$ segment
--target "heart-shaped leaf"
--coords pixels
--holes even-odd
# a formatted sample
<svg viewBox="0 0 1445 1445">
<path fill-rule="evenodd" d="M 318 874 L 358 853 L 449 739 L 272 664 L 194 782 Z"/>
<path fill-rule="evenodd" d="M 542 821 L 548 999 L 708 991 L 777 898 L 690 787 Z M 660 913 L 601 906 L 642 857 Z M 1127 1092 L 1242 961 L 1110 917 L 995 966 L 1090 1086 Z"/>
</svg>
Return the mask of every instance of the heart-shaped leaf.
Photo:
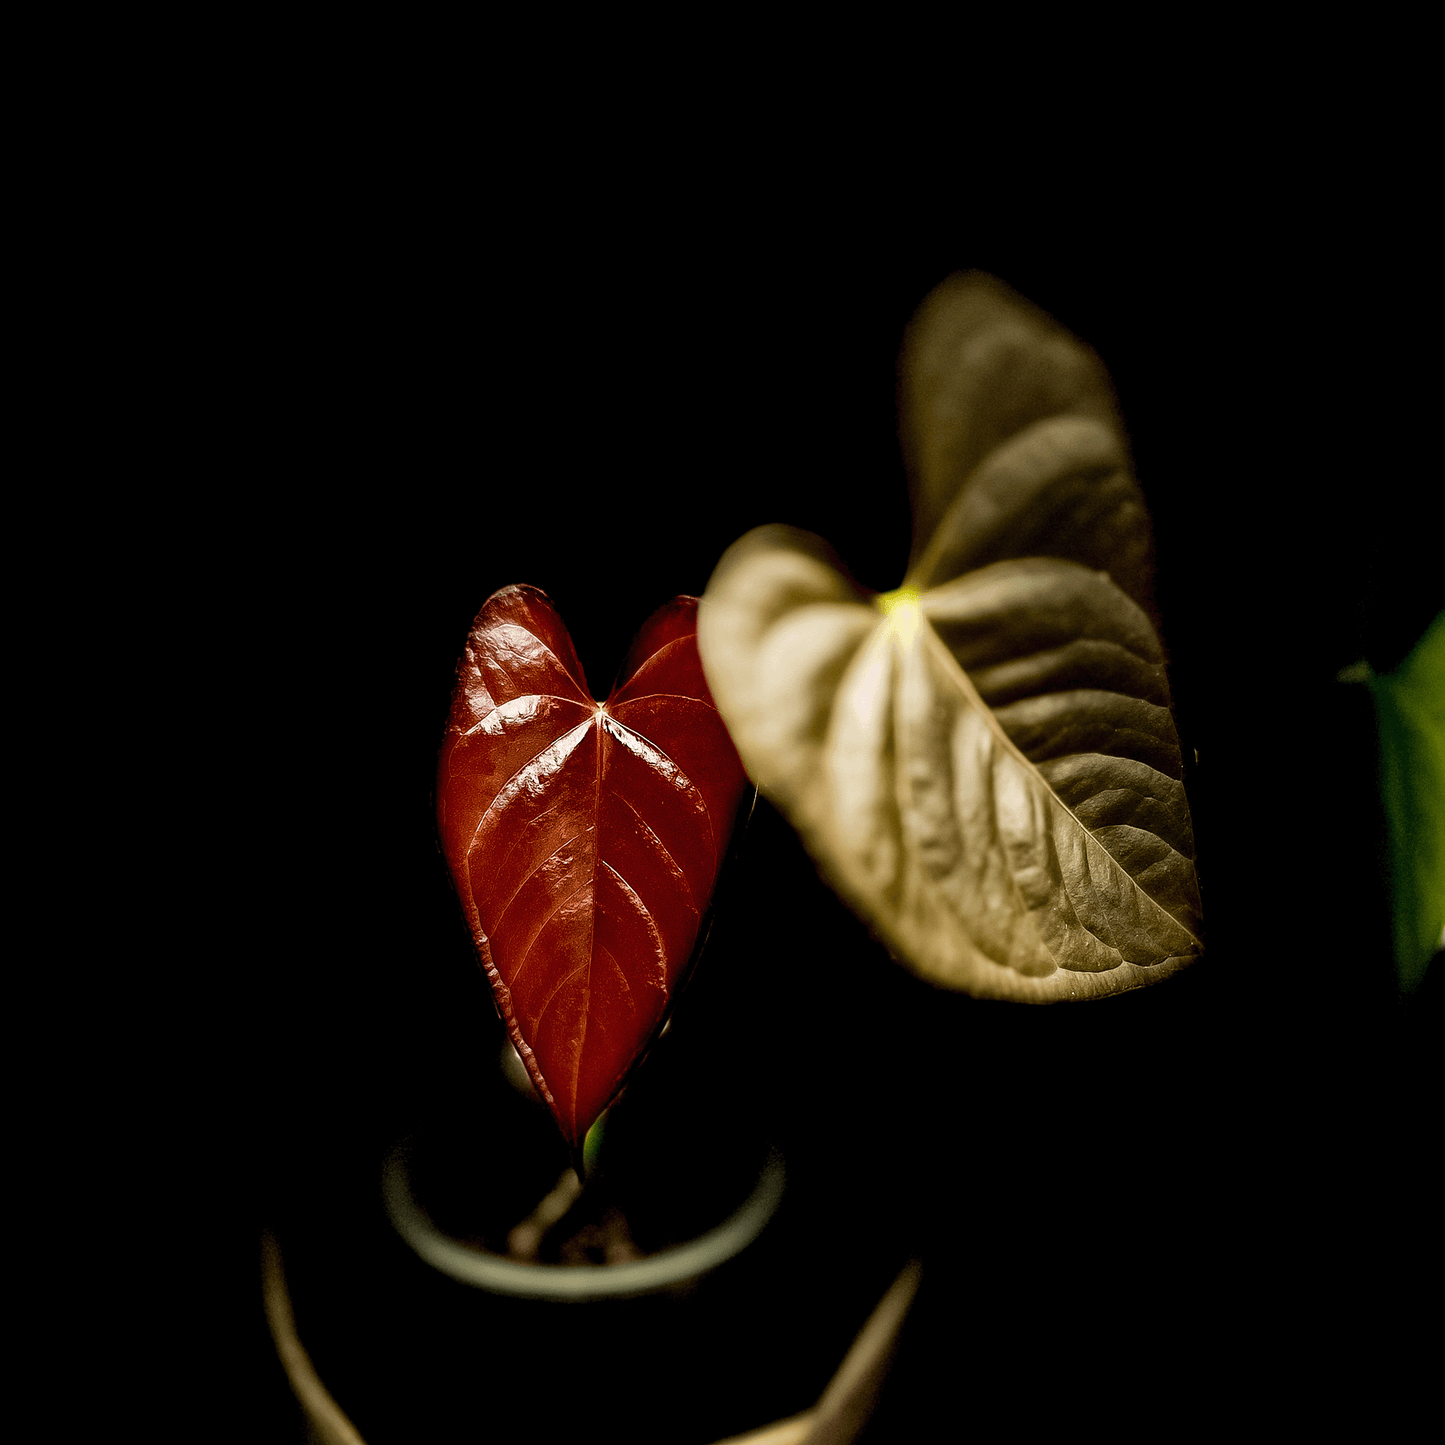
<svg viewBox="0 0 1445 1445">
<path fill-rule="evenodd" d="M 966 276 L 944 283 L 921 308 L 904 347 L 901 429 L 912 473 L 916 546 L 905 585 L 878 598 L 858 589 L 821 539 L 783 527 L 758 528 L 725 553 L 702 600 L 699 639 L 708 680 L 750 775 L 794 823 L 828 880 L 904 962 L 931 981 L 981 996 L 1040 1001 L 1110 995 L 1167 976 L 1200 952 L 1192 832 L 1161 647 L 1149 615 L 1150 543 L 1147 515 L 1129 467 L 1103 366 L 1053 322 L 989 278 Z"/>
<path fill-rule="evenodd" d="M 692 955 L 747 781 L 714 705 L 696 653 L 696 598 L 678 597 L 658 610 L 639 632 L 606 704 L 593 701 L 567 630 L 546 595 L 531 586 L 511 586 L 489 597 L 473 625 L 462 659 L 440 759 L 437 798 L 442 847 L 481 961 L 511 1038 L 570 1145 L 577 1147 L 661 1025 Z"/>
</svg>

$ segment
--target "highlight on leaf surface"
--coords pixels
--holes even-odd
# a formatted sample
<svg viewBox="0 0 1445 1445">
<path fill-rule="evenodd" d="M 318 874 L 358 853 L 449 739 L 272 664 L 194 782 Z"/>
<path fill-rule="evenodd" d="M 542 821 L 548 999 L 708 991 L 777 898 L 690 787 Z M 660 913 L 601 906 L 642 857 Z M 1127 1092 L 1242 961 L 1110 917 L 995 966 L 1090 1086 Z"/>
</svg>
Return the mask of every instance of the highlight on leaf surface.
<svg viewBox="0 0 1445 1445">
<path fill-rule="evenodd" d="M 442 847 L 484 970 L 515 1047 L 571 1147 L 577 1148 L 662 1024 L 693 952 L 747 782 L 703 676 L 696 647 L 697 598 L 679 597 L 659 608 L 638 634 L 605 705 L 593 700 L 566 628 L 544 592 L 512 585 L 491 596 L 473 624 L 461 662 L 439 763 L 437 806 Z"/>
<path fill-rule="evenodd" d="M 1101 362 L 1048 318 L 989 277 L 966 275 L 949 279 L 924 302 L 907 333 L 901 367 L 900 419 L 914 502 L 915 546 L 903 586 L 876 598 L 859 589 L 823 540 L 787 527 L 757 528 L 722 557 L 700 605 L 699 640 L 706 676 L 750 776 L 794 824 L 827 879 L 904 963 L 932 982 L 981 996 L 1033 1001 L 1098 997 L 1145 985 L 1180 969 L 1201 951 L 1193 840 L 1162 649 L 1150 615 L 1151 547 L 1148 523 Z"/>
</svg>

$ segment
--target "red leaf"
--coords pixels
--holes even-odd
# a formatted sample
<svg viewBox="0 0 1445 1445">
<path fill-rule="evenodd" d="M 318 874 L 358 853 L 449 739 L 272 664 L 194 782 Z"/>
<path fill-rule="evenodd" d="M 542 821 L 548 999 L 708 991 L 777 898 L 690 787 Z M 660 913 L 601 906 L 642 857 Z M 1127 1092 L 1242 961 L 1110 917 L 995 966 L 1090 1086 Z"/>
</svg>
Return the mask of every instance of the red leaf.
<svg viewBox="0 0 1445 1445">
<path fill-rule="evenodd" d="M 593 702 L 567 630 L 546 595 L 526 585 L 495 592 L 475 620 L 462 659 L 439 765 L 438 818 L 443 849 L 483 965 L 513 1042 L 571 1146 L 578 1145 L 662 1022 L 696 942 L 745 784 L 744 772 L 703 677 L 696 646 L 697 598 L 677 597 L 653 614 L 636 638 L 606 705 Z"/>
</svg>

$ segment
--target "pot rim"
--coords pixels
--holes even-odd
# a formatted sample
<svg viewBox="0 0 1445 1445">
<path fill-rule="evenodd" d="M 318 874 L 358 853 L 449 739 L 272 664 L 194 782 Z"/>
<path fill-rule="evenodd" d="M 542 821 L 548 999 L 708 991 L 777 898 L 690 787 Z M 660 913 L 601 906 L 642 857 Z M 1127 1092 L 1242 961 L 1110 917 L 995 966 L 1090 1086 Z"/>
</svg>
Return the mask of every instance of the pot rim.
<svg viewBox="0 0 1445 1445">
<path fill-rule="evenodd" d="M 456 1281 L 497 1294 L 564 1301 L 632 1296 L 653 1292 L 690 1281 L 726 1262 L 751 1244 L 776 1212 L 786 1185 L 782 1155 L 773 1148 L 749 1197 L 726 1221 L 694 1239 L 633 1262 L 595 1265 L 557 1265 L 519 1262 L 461 1242 L 441 1231 L 413 1195 L 404 1144 L 391 1152 L 383 1168 L 382 1197 L 387 1215 L 399 1235 L 423 1261 Z"/>
</svg>

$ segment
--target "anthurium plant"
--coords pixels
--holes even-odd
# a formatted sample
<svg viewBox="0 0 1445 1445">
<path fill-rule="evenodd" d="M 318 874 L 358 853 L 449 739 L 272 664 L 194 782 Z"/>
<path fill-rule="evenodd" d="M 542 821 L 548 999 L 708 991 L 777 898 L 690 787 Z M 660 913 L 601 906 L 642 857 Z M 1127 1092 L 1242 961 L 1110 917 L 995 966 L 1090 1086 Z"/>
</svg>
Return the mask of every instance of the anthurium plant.
<svg viewBox="0 0 1445 1445">
<path fill-rule="evenodd" d="M 287 551 L 236 589 L 254 667 L 221 675 L 269 704 L 244 741 L 276 780 L 243 917 L 276 899 L 254 956 L 276 961 L 264 999 L 292 1060 L 262 1095 L 297 1330 L 321 1380 L 368 1441 L 595 1435 L 710 1445 L 810 1408 L 911 1256 L 922 1268 L 865 1441 L 929 1439 L 938 1422 L 1082 1408 L 1156 1427 L 1234 1365 L 1214 1322 L 1242 1319 L 1244 1355 L 1268 1366 L 1281 1319 L 1317 1361 L 1359 1334 L 1327 1308 L 1336 1280 L 1418 1273 L 1440 972 L 1430 786 L 1438 601 L 1397 644 L 1386 627 L 1406 565 L 1384 535 L 1425 534 L 1398 448 L 1423 432 L 1388 340 L 1389 282 L 1309 262 L 1317 236 L 1274 266 L 1251 245 L 1170 247 L 1160 229 L 1064 222 L 1030 255 L 964 238 L 1025 293 L 974 273 L 943 282 L 956 242 L 889 261 L 849 252 L 702 271 L 666 237 L 628 273 L 563 265 L 487 290 L 487 315 L 466 318 L 448 293 L 431 310 L 464 347 L 348 329 L 328 411 L 312 351 L 298 350 L 294 394 L 324 424 L 314 453 L 375 486 L 326 496 L 312 533 L 286 508 L 265 513 Z M 781 1203 L 747 1248 L 657 1289 L 607 1292 L 628 1269 L 654 1270 L 731 1222 L 762 1180 L 773 1143 L 786 1169 Z M 385 1206 L 393 1159 L 433 1232 L 421 1249 Z M 1325 1274 L 1310 1230 L 1322 1199 L 1345 1201 Z M 441 1267 L 442 1247 L 492 1277 L 533 1275 L 533 1296 Z M 1399 891 L 1398 980 L 1391 966 L 1386 883 Z M 278 594 L 270 633 L 250 613 L 267 588 Z"/>
</svg>

